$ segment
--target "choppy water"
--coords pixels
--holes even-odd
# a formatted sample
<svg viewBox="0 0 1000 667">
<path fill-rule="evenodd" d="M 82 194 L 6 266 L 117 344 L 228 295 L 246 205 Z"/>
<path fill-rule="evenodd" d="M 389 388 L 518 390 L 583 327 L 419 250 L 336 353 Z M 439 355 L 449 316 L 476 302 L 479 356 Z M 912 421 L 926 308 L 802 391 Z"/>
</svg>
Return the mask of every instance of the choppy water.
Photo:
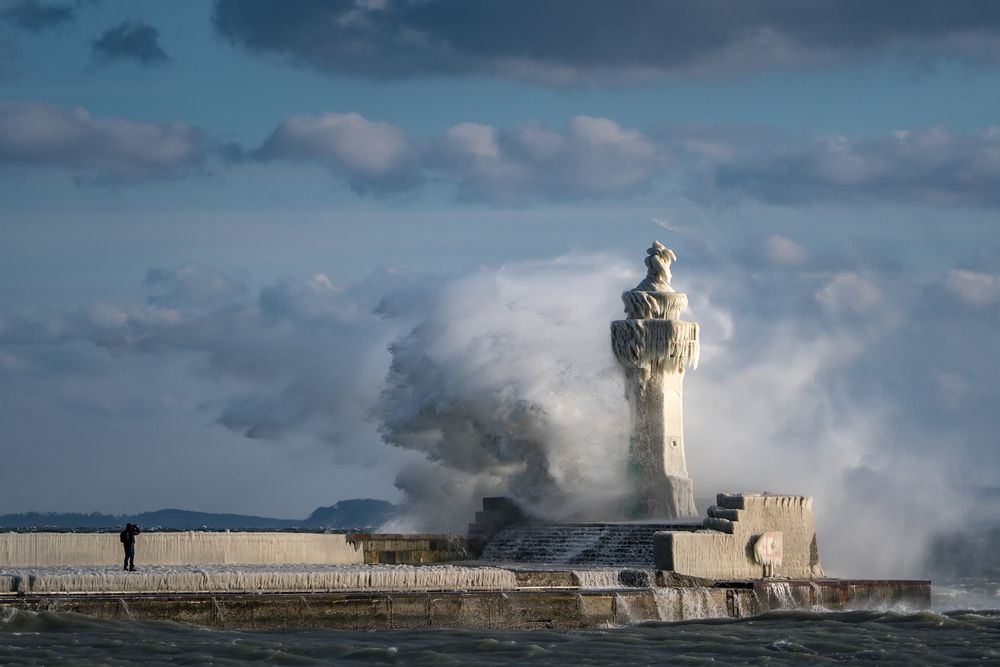
<svg viewBox="0 0 1000 667">
<path fill-rule="evenodd" d="M 552 664 L 785 664 L 850 662 L 857 664 L 1000 664 L 1000 583 L 993 579 L 971 578 L 933 587 L 933 611 L 853 611 L 843 612 L 783 611 L 747 619 L 712 619 L 675 623 L 653 623 L 589 631 L 398 630 L 370 632 L 319 630 L 259 632 L 217 630 L 180 623 L 106 620 L 62 612 L 29 612 L 0 610 L 0 665 L 157 664 L 202 664 L 233 665 L 257 662 L 287 665 L 310 665 L 334 663 L 519 665 L 529 662 Z"/>
<path fill-rule="evenodd" d="M 49 665 L 158 663 L 181 664 L 243 664 L 251 662 L 296 665 L 326 664 L 332 662 L 382 664 L 462 664 L 515 665 L 527 662 L 591 664 L 684 664 L 748 662 L 774 664 L 844 662 L 890 664 L 957 664 L 1000 662 L 1000 610 L 966 610 L 941 613 L 857 612 L 829 613 L 797 612 L 774 613 L 751 619 L 648 624 L 595 631 L 516 631 L 417 630 L 366 632 L 313 630 L 272 632 L 222 631 L 169 622 L 110 621 L 61 612 L 16 612 L 0 619 L 0 665 L 41 664 Z"/>
</svg>

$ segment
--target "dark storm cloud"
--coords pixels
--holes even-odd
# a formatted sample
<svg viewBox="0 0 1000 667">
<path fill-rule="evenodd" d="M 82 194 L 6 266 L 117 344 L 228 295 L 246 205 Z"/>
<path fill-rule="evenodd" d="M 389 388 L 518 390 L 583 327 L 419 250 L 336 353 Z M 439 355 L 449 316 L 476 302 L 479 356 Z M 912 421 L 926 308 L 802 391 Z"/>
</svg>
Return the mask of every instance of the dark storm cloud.
<svg viewBox="0 0 1000 667">
<path fill-rule="evenodd" d="M 328 73 L 392 78 L 431 74 L 485 74 L 564 82 L 587 78 L 620 79 L 623 75 L 638 77 L 849 60 L 892 53 L 927 59 L 954 57 L 969 58 L 994 65 L 1000 61 L 1000 4 L 986 0 L 951 2 L 944 0 L 818 0 L 806 3 L 793 0 L 701 0 L 627 0 L 620 2 L 597 0 L 299 0 L 277 3 L 266 0 L 216 0 L 213 20 L 218 34 L 255 53 L 276 53 Z"/>
<path fill-rule="evenodd" d="M 109 185 L 127 185 L 149 180 L 181 177 L 197 169 L 209 155 L 208 139 L 195 127 L 181 123 L 164 124 L 146 123 L 114 118 L 93 118 L 86 110 L 79 108 L 66 110 L 41 103 L 0 102 L 0 172 L 7 166 L 17 168 L 34 167 L 60 168 L 70 171 L 79 181 Z"/>
<path fill-rule="evenodd" d="M 77 9 L 73 3 L 48 3 L 37 0 L 0 0 L 0 19 L 15 27 L 32 32 L 38 32 L 73 21 L 77 15 Z"/>
<path fill-rule="evenodd" d="M 92 54 L 97 60 L 105 62 L 120 60 L 134 60 L 145 66 L 159 65 L 169 61 L 169 57 L 159 43 L 159 30 L 139 20 L 127 20 L 108 29 L 92 43 Z"/>
</svg>

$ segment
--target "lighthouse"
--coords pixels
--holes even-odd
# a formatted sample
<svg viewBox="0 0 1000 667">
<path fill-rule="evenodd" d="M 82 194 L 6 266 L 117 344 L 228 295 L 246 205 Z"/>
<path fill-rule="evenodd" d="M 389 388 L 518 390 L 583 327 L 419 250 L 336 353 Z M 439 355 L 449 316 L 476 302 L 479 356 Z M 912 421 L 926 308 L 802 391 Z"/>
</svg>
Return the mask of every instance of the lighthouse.
<svg viewBox="0 0 1000 667">
<path fill-rule="evenodd" d="M 697 367 L 699 352 L 699 328 L 697 323 L 680 319 L 688 304 L 687 295 L 676 291 L 671 286 L 671 265 L 676 259 L 675 252 L 655 240 L 644 259 L 648 274 L 637 287 L 622 294 L 626 319 L 611 322 L 611 339 L 614 356 L 624 369 L 626 380 L 626 395 L 631 414 L 629 468 L 634 494 L 629 513 L 640 519 L 682 519 L 696 516 L 692 483 L 688 475 L 685 458 L 683 427 L 683 382 L 686 369 Z"/>
</svg>

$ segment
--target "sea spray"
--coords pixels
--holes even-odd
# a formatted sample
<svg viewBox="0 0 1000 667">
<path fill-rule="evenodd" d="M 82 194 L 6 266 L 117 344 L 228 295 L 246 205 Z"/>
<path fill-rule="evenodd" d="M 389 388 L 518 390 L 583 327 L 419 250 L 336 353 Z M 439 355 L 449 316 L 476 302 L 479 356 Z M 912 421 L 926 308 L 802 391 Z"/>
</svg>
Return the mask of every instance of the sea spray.
<svg viewBox="0 0 1000 667">
<path fill-rule="evenodd" d="M 668 587 L 652 589 L 660 620 L 671 621 L 711 618 L 724 618 L 729 616 L 725 600 L 726 592 L 722 589 L 717 589 L 701 587 Z"/>
<path fill-rule="evenodd" d="M 663 621 L 674 621 L 683 619 L 680 596 L 677 588 L 654 588 L 652 591 L 658 614 L 659 619 Z"/>
<path fill-rule="evenodd" d="M 621 277 L 635 274 L 633 269 L 616 258 L 569 257 L 547 262 L 524 262 L 460 277 L 427 294 L 421 302 L 397 304 L 393 315 L 414 325 L 391 343 L 392 363 L 376 413 L 382 437 L 388 444 L 425 453 L 431 463 L 414 464 L 400 474 L 396 484 L 408 494 L 407 506 L 414 508 L 412 530 L 447 530 L 473 519 L 469 512 L 482 495 L 510 494 L 531 512 L 555 520 L 615 518 L 628 491 L 626 475 L 628 424 L 622 397 L 624 383 L 607 350 L 607 313 L 616 311 Z"/>
<path fill-rule="evenodd" d="M 624 621 L 628 623 L 634 623 L 643 620 L 635 612 L 630 596 L 615 593 L 614 597 L 615 613 L 616 620 L 620 621 Z"/>
<path fill-rule="evenodd" d="M 778 608 L 785 609 L 795 609 L 797 606 L 790 584 L 787 582 L 773 582 L 767 584 L 770 597 L 776 601 Z"/>
</svg>

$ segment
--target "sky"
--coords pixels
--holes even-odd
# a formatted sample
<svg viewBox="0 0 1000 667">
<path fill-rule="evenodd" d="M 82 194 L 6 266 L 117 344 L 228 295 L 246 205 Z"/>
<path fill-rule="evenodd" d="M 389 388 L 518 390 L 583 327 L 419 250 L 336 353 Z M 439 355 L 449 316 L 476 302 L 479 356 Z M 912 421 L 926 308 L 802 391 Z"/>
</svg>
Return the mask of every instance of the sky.
<svg viewBox="0 0 1000 667">
<path fill-rule="evenodd" d="M 156 2 L 144 0 L 0 0 L 0 447 L 9 473 L 0 489 L 0 510 L 135 512 L 166 507 L 297 517 L 346 497 L 378 497 L 422 508 L 404 528 L 461 528 L 485 493 L 510 493 L 531 506 L 561 516 L 597 510 L 616 493 L 625 430 L 622 380 L 609 353 L 607 322 L 622 315 L 618 294 L 640 280 L 645 248 L 656 238 L 676 250 L 675 281 L 702 327 L 704 359 L 686 380 L 686 449 L 697 496 L 742 487 L 816 495 L 819 526 L 835 544 L 906 542 L 906 520 L 943 527 L 981 506 L 1000 469 L 1000 348 L 996 334 L 1000 311 L 1000 5 L 983 1 L 789 1 L 391 0 Z M 847 564 L 850 548 L 834 546 L 832 559 Z M 881 516 L 860 528 L 851 522 L 860 513 Z"/>
</svg>

